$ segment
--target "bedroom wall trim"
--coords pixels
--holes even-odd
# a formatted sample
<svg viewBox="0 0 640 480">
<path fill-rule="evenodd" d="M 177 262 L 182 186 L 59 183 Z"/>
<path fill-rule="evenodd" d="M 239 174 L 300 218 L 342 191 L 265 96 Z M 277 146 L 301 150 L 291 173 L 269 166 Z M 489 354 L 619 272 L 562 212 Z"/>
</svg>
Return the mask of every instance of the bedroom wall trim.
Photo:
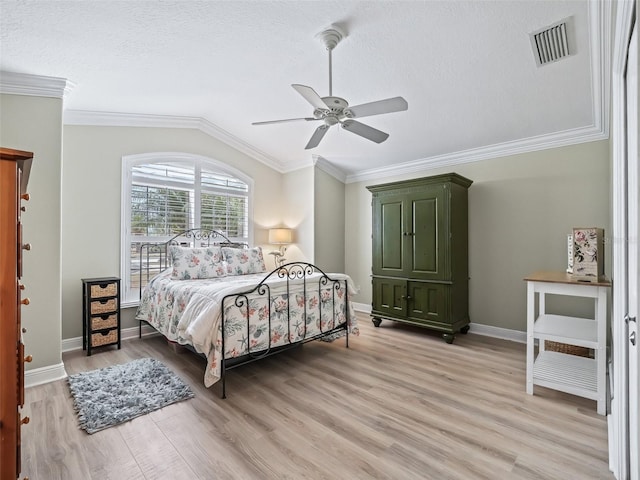
<svg viewBox="0 0 640 480">
<path fill-rule="evenodd" d="M 394 165 L 389 167 L 367 170 L 354 174 L 347 175 L 345 184 L 373 180 L 406 174 L 422 173 L 426 170 L 475 162 L 513 155 L 602 140 L 608 138 L 608 133 L 595 126 L 585 127 L 547 135 L 543 135 L 479 148 L 466 150 Z"/>
<path fill-rule="evenodd" d="M 142 114 L 72 110 L 65 110 L 63 114 L 63 125 L 105 126 L 141 127 L 160 128 L 175 128 L 196 129 L 228 145 L 279 172 L 283 174 L 287 170 L 282 162 L 253 147 L 207 120 L 200 117 Z"/>
<path fill-rule="evenodd" d="M 25 374 L 25 388 L 31 387 L 47 383 L 66 378 L 67 376 L 63 362 L 59 363 L 59 364 L 47 366 L 26 371 Z"/>
<path fill-rule="evenodd" d="M 517 330 L 509 329 L 487 325 L 476 323 L 470 323 L 470 332 L 475 334 L 497 338 L 511 341 L 519 343 L 526 343 L 526 332 Z M 367 314 L 370 314 L 371 310 L 371 305 L 363 303 L 352 302 L 355 311 Z"/>
<path fill-rule="evenodd" d="M 82 349 L 82 337 L 75 337 L 62 340 L 62 351 L 63 353 Z M 121 340 L 126 340 L 140 337 L 139 336 L 139 326 L 121 329 Z M 142 335 L 143 337 L 155 335 L 161 335 L 156 330 L 149 326 L 145 325 L 142 328 Z"/>
<path fill-rule="evenodd" d="M 329 175 L 341 182 L 345 184 L 347 175 L 340 169 L 336 167 L 328 161 L 323 157 L 318 155 L 312 155 L 314 165 Z"/>
<path fill-rule="evenodd" d="M 283 163 L 255 149 L 204 119 L 197 117 L 189 117 L 72 110 L 64 110 L 63 125 L 110 126 L 117 126 L 163 128 L 190 128 L 199 130 L 225 143 L 281 173 L 288 173 L 314 164 L 330 175 L 344 183 L 350 183 L 387 178 L 392 175 L 412 174 L 446 166 L 452 166 L 536 151 L 607 139 L 608 135 L 608 120 L 598 120 L 595 125 L 543 135 L 430 157 L 376 169 L 365 170 L 352 174 L 347 174 L 334 166 L 324 157 L 314 155 L 309 162 L 299 162 L 294 165 Z M 603 107 L 595 108 L 594 115 L 599 118 Z"/>
<path fill-rule="evenodd" d="M 0 93 L 20 95 L 39 96 L 58 98 L 62 98 L 69 94 L 75 86 L 74 83 L 64 78 L 35 75 L 5 71 L 0 71 Z"/>
</svg>

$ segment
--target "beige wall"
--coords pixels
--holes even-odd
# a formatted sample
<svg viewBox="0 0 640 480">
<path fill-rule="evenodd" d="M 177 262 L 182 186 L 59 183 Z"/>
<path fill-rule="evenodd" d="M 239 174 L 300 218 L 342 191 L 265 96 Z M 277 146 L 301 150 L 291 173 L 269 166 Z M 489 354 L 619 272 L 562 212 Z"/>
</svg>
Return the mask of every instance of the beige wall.
<svg viewBox="0 0 640 480">
<path fill-rule="evenodd" d="M 313 167 L 306 167 L 283 175 L 282 184 L 282 190 L 283 200 L 280 214 L 283 219 L 281 225 L 293 229 L 293 244 L 288 247 L 285 257 L 287 261 L 301 261 L 314 262 L 314 219 Z"/>
<path fill-rule="evenodd" d="M 314 172 L 314 253 L 315 257 L 314 264 L 321 268 L 325 273 L 336 272 L 344 272 L 345 238 L 345 185 L 316 166 Z"/>
<path fill-rule="evenodd" d="M 181 152 L 199 155 L 219 160 L 243 172 L 254 179 L 254 244 L 267 247 L 267 229 L 282 222 L 280 191 L 282 184 L 282 175 L 272 169 L 202 132 L 191 129 L 77 126 L 65 126 L 62 192 L 62 314 L 62 339 L 68 339 L 82 336 L 82 302 L 81 279 L 106 276 L 120 276 L 121 165 L 123 156 L 153 152 Z M 135 308 L 127 308 L 122 310 L 122 328 L 138 325 L 134 320 Z"/>
<path fill-rule="evenodd" d="M 30 305 L 22 307 L 22 325 L 27 330 L 23 337 L 26 353 L 33 356 L 33 362 L 25 366 L 29 370 L 37 368 L 61 365 L 61 163 L 62 141 L 62 99 L 2 94 L 0 98 L 0 144 L 5 147 L 34 152 L 34 158 L 28 188 L 31 199 L 25 203 L 26 211 L 22 216 L 24 241 L 32 244 L 32 249 L 24 254 L 23 273 L 24 295 L 30 299 Z"/>
<path fill-rule="evenodd" d="M 470 318 L 475 323 L 522 331 L 526 330 L 526 286 L 522 278 L 536 270 L 564 270 L 566 266 L 566 235 L 579 226 L 596 226 L 606 228 L 610 225 L 610 197 L 609 192 L 610 170 L 608 141 L 600 141 L 494 159 L 451 167 L 428 170 L 408 176 L 348 184 L 346 190 L 346 235 L 345 270 L 362 289 L 353 301 L 371 305 L 371 196 L 365 187 L 369 185 L 454 171 L 474 181 L 469 191 Z M 558 308 L 578 308 L 577 315 L 589 315 L 589 308 L 582 303 L 566 306 L 559 303 Z"/>
<path fill-rule="evenodd" d="M 199 131 L 189 129 L 65 126 L 61 124 L 62 100 L 2 94 L 0 137 L 2 145 L 36 152 L 30 185 L 33 198 L 25 215 L 25 237 L 34 245 L 25 262 L 25 281 L 32 303 L 24 312 L 27 350 L 36 353 L 31 368 L 55 365 L 61 362 L 60 339 L 81 337 L 81 278 L 119 275 L 121 158 L 125 155 L 158 151 L 186 152 L 221 160 L 254 178 L 254 244 L 263 245 L 268 252 L 267 229 L 281 224 L 295 229 L 294 242 L 287 253 L 288 260 L 319 261 L 328 270 L 345 270 L 361 290 L 354 301 L 370 305 L 371 233 L 370 195 L 365 185 L 454 171 L 475 181 L 469 192 L 471 321 L 475 323 L 525 331 L 525 285 L 521 278 L 537 269 L 565 269 L 565 236 L 575 226 L 610 226 L 610 170 L 608 141 L 596 142 L 495 159 L 367 182 L 344 185 L 313 166 L 283 175 Z M 135 326 L 133 309 L 123 310 L 123 328 Z M 65 153 L 61 156 L 63 132 Z"/>
</svg>

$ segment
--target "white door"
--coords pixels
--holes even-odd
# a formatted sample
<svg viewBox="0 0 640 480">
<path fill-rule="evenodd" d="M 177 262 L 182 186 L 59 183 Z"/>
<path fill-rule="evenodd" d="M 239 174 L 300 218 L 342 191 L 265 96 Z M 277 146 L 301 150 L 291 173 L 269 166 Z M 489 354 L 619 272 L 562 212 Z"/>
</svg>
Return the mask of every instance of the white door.
<svg viewBox="0 0 640 480">
<path fill-rule="evenodd" d="M 609 453 L 610 467 L 617 480 L 640 480 L 639 454 L 638 391 L 640 380 L 638 324 L 639 252 L 638 236 L 639 208 L 638 183 L 640 179 L 638 171 L 638 51 L 637 16 L 640 10 L 640 0 L 621 0 L 616 3 L 616 18 L 614 32 L 614 50 L 612 70 L 612 134 L 611 138 L 613 157 L 612 175 L 613 189 L 613 242 L 612 246 L 613 266 L 612 313 L 611 317 L 612 337 L 612 356 L 609 372 L 612 378 L 611 409 L 608 419 L 609 429 Z"/>
<path fill-rule="evenodd" d="M 638 128 L 640 127 L 638 120 L 639 111 L 638 106 L 638 26 L 636 22 L 632 33 L 628 58 L 626 77 L 627 145 L 627 168 L 628 178 L 627 187 L 628 269 L 628 308 L 627 319 L 629 340 L 628 349 L 628 379 L 629 396 L 628 401 L 629 423 L 629 467 L 631 480 L 640 480 L 639 454 L 640 450 L 639 434 L 640 428 L 640 417 L 638 413 L 639 405 L 638 401 L 640 384 L 640 357 L 638 353 L 640 341 L 638 323 L 639 300 L 638 295 L 640 268 L 640 244 L 638 240 L 639 228 L 639 183 L 640 179 L 639 168 Z"/>
</svg>

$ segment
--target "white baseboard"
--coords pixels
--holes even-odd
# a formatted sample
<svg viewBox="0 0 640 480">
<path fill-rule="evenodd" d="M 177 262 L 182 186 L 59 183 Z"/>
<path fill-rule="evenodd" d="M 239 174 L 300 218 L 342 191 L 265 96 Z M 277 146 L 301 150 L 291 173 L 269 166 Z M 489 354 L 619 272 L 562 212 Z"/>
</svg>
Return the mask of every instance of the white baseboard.
<svg viewBox="0 0 640 480">
<path fill-rule="evenodd" d="M 25 371 L 25 388 L 31 387 L 66 378 L 67 374 L 64 368 L 64 364 L 62 362 L 56 365 L 52 365 Z"/>
<path fill-rule="evenodd" d="M 371 306 L 370 304 L 366 304 L 354 302 L 352 302 L 355 311 L 360 312 L 366 313 L 370 313 L 371 311 Z"/>
<path fill-rule="evenodd" d="M 480 335 L 488 336 L 503 339 L 520 343 L 526 343 L 526 332 L 487 325 L 475 323 L 470 323 L 470 332 Z M 354 311 L 370 314 L 371 312 L 371 307 L 369 304 L 365 304 L 353 302 Z"/>
<path fill-rule="evenodd" d="M 82 349 L 82 337 L 73 337 L 75 338 L 63 339 L 62 342 L 62 352 L 67 352 Z M 125 340 L 133 338 L 138 338 L 139 334 L 139 326 L 121 329 L 121 340 Z M 160 334 L 157 331 L 148 325 L 143 325 L 142 330 L 142 337 L 156 334 Z"/>
<path fill-rule="evenodd" d="M 526 332 L 487 325 L 475 323 L 470 323 L 470 332 L 475 334 L 488 336 L 503 339 L 520 343 L 526 343 Z"/>
<path fill-rule="evenodd" d="M 29 387 L 61 379 L 66 377 L 66 372 L 64 369 L 64 363 L 35 369 L 25 372 L 25 386 Z M 521 343 L 526 343 L 526 332 L 475 323 L 470 323 L 470 332 L 477 334 L 513 341 Z M 82 337 L 76 337 L 62 340 L 62 352 L 66 352 L 82 349 Z M 139 333 L 139 327 L 132 327 L 121 330 L 121 339 L 125 340 L 138 337 Z M 367 314 L 371 312 L 371 305 L 353 302 L 354 310 Z M 159 334 L 156 330 L 147 325 L 143 325 L 142 332 L 143 336 L 155 335 Z"/>
</svg>

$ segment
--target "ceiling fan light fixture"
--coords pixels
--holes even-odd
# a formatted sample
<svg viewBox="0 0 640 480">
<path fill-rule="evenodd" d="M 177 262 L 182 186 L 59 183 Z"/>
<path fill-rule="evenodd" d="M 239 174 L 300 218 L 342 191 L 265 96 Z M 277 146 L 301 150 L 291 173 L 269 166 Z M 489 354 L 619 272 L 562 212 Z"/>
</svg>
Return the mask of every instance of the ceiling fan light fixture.
<svg viewBox="0 0 640 480">
<path fill-rule="evenodd" d="M 324 121 L 327 126 L 332 126 L 338 123 L 340 123 L 339 119 L 334 115 L 327 115 L 329 116 L 325 117 Z"/>
</svg>

